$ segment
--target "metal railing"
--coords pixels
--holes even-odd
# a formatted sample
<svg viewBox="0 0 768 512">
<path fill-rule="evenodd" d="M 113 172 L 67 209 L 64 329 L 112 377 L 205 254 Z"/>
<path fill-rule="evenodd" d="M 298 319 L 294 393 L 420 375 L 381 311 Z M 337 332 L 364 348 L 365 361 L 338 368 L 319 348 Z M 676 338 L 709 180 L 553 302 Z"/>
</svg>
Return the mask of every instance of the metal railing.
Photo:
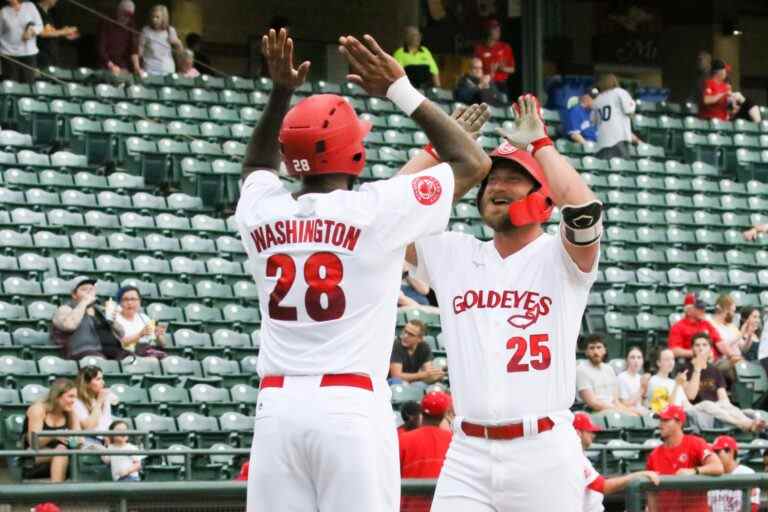
<svg viewBox="0 0 768 512">
<path fill-rule="evenodd" d="M 633 480 L 628 487 L 626 493 L 626 512 L 645 512 L 648 494 L 653 494 L 666 491 L 677 491 L 688 492 L 694 495 L 698 492 L 704 492 L 712 490 L 742 490 L 741 510 L 745 512 L 751 511 L 750 494 L 751 489 L 756 488 L 764 489 L 768 488 L 768 474 L 764 473 L 750 475 L 729 475 L 717 477 L 693 476 L 677 476 L 661 477 L 658 487 L 644 479 Z M 649 507 L 649 512 L 665 512 L 658 508 Z"/>
</svg>

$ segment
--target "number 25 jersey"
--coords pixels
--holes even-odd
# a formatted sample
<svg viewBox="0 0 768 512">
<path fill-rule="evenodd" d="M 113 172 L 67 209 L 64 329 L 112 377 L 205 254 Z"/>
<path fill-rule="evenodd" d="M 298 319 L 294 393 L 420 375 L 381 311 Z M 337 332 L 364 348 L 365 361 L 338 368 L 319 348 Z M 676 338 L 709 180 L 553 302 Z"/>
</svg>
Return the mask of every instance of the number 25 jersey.
<svg viewBox="0 0 768 512">
<path fill-rule="evenodd" d="M 484 242 L 466 234 L 445 233 L 419 240 L 416 244 L 418 261 L 417 276 L 428 282 L 435 291 L 440 307 L 442 331 L 446 344 L 454 408 L 457 416 L 489 424 L 517 419 L 527 415 L 540 415 L 567 410 L 573 403 L 575 395 L 575 356 L 577 339 L 590 288 L 596 277 L 597 261 L 590 273 L 583 273 L 568 255 L 561 237 L 544 233 L 514 254 L 502 259 L 492 241 Z"/>
<path fill-rule="evenodd" d="M 255 171 L 245 179 L 235 215 L 242 241 L 249 258 L 249 267 L 257 286 L 262 323 L 258 375 L 313 375 L 333 373 L 364 373 L 379 381 L 386 378 L 395 328 L 405 246 L 417 238 L 443 231 L 449 219 L 454 190 L 453 172 L 448 164 L 441 164 L 416 174 L 363 184 L 357 191 L 304 194 L 296 199 L 272 171 Z"/>
</svg>

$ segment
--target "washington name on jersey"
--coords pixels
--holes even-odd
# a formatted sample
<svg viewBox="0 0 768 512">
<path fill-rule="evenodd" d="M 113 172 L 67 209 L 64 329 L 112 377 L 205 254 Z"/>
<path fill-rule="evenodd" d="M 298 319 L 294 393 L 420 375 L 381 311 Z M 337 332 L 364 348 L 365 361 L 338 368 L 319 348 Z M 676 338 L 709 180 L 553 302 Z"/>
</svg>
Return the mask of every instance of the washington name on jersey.
<svg viewBox="0 0 768 512">
<path fill-rule="evenodd" d="M 351 252 L 355 249 L 362 232 L 360 228 L 330 219 L 285 219 L 257 227 L 250 232 L 255 248 L 258 253 L 276 246 L 291 244 L 321 243 L 343 248 Z"/>
</svg>

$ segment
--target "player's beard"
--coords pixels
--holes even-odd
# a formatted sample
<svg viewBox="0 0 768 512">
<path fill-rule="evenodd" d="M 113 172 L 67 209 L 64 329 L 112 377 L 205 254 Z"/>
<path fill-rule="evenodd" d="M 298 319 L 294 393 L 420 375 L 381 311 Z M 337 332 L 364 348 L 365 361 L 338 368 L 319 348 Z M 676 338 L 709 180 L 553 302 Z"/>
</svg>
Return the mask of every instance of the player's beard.
<svg viewBox="0 0 768 512">
<path fill-rule="evenodd" d="M 486 225 L 493 229 L 496 233 L 509 233 L 513 232 L 517 229 L 511 222 L 508 215 L 503 215 L 496 218 L 486 216 L 485 215 L 483 219 Z"/>
</svg>

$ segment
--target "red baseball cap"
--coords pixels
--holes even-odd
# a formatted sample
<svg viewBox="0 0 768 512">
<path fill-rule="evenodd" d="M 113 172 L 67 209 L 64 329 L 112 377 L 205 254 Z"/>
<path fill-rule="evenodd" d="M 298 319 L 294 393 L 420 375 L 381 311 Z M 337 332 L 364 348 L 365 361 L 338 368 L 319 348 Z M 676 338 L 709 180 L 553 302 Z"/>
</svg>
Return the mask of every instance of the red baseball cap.
<svg viewBox="0 0 768 512">
<path fill-rule="evenodd" d="M 603 430 L 593 422 L 591 417 L 588 413 L 578 412 L 574 416 L 573 425 L 574 429 L 579 430 L 593 432 L 597 432 Z"/>
<path fill-rule="evenodd" d="M 685 423 L 686 419 L 686 414 L 684 410 L 681 406 L 675 405 L 669 405 L 664 409 L 658 413 L 658 417 L 663 420 L 668 420 L 673 419 L 678 420 L 681 424 Z"/>
<path fill-rule="evenodd" d="M 444 392 L 438 391 L 428 393 L 422 398 L 421 405 L 422 414 L 435 417 L 440 417 L 444 415 L 452 405 L 452 401 L 451 396 Z"/>
<path fill-rule="evenodd" d="M 51 502 L 45 502 L 47 503 L 42 503 L 35 506 L 32 510 L 35 512 L 61 512 L 61 509 L 55 504 Z"/>
<path fill-rule="evenodd" d="M 733 437 L 725 435 L 717 437 L 712 444 L 712 450 L 716 451 L 724 449 L 728 449 L 734 452 L 734 453 L 738 451 L 738 443 Z"/>
<path fill-rule="evenodd" d="M 690 292 L 684 297 L 684 306 L 693 306 L 699 309 L 706 309 L 706 303 L 698 297 L 696 293 Z"/>
</svg>

